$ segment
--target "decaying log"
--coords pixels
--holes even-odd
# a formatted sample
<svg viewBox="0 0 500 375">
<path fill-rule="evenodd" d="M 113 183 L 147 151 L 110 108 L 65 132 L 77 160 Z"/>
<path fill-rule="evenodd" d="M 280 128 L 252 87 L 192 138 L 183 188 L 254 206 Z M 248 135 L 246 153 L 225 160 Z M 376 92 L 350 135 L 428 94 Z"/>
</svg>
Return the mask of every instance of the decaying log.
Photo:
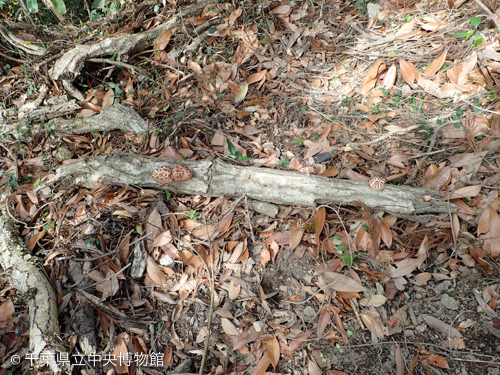
<svg viewBox="0 0 500 375">
<path fill-rule="evenodd" d="M 76 185 L 92 188 L 98 182 L 117 186 L 130 185 L 163 189 L 178 193 L 209 196 L 246 196 L 260 201 L 278 204 L 313 207 L 319 204 L 332 204 L 355 205 L 358 201 L 373 209 L 379 209 L 398 215 L 406 216 L 447 212 L 456 212 L 456 206 L 440 200 L 438 192 L 421 188 L 387 185 L 383 191 L 372 190 L 366 182 L 352 181 L 303 174 L 294 172 L 234 165 L 221 160 L 183 161 L 194 173 L 193 179 L 182 182 L 175 182 L 162 186 L 153 180 L 151 176 L 153 170 L 163 165 L 173 166 L 179 161 L 126 154 L 112 154 L 103 156 L 93 157 L 62 166 L 58 168 L 55 180 L 65 185 Z M 424 201 L 425 194 L 434 198 L 429 202 Z"/>
<path fill-rule="evenodd" d="M 32 358 L 46 358 L 49 366 L 54 373 L 62 372 L 55 360 L 56 356 L 56 346 L 60 341 L 59 336 L 58 313 L 56 296 L 51 284 L 42 270 L 43 265 L 37 265 L 35 259 L 29 254 L 24 243 L 19 236 L 13 220 L 8 215 L 3 206 L 0 216 L 0 263 L 3 269 L 8 273 L 11 286 L 24 294 L 28 300 L 30 323 L 30 348 L 29 352 Z"/>
</svg>

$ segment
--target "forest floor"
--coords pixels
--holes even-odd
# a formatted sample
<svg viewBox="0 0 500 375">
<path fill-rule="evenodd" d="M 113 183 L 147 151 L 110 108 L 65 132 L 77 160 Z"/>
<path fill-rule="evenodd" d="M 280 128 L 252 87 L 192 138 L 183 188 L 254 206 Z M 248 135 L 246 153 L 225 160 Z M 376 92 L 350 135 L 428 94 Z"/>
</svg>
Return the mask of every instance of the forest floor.
<svg viewBox="0 0 500 375">
<path fill-rule="evenodd" d="M 42 26 L 43 11 L 21 24 L 13 3 L 0 10 L 11 32 L 47 52 L 37 57 L 8 41 L 0 46 L 0 95 L 5 123 L 32 127 L 17 133 L 0 129 L 3 198 L 18 222 L 28 252 L 38 257 L 58 296 L 59 323 L 64 350 L 73 358 L 85 353 L 85 364 L 73 366 L 73 373 L 186 374 L 323 374 L 500 374 L 499 254 L 500 106 L 498 98 L 500 55 L 498 16 L 486 12 L 483 6 L 495 11 L 488 2 L 460 0 L 446 2 L 409 0 L 294 2 L 212 2 L 161 34 L 149 46 L 85 57 L 71 85 L 80 93 L 79 108 L 65 117 L 89 119 L 117 103 L 130 107 L 147 121 L 148 130 L 138 134 L 123 130 L 89 131 L 82 134 L 58 134 L 49 118 L 30 125 L 20 115 L 22 106 L 41 98 L 39 106 L 63 102 L 75 96 L 50 70 L 61 56 L 81 44 L 87 47 L 110 38 L 136 35 L 163 24 L 188 5 L 169 0 L 164 6 L 151 2 L 130 4 L 116 14 L 104 9 L 88 9 L 96 21 L 79 23 L 75 14 L 54 27 Z M 392 214 L 360 204 L 307 207 L 277 205 L 278 213 L 270 216 L 250 209 L 247 198 L 183 196 L 168 188 L 98 183 L 91 189 L 49 183 L 60 165 L 118 152 L 166 159 L 197 160 L 223 158 L 237 165 L 302 172 L 327 178 L 366 181 L 379 177 L 388 185 L 425 187 L 442 193 L 440 199 L 449 203 L 450 211 L 415 218 Z M 28 297 L 10 288 L 7 278 L 0 276 L 0 358 L 5 358 L 0 374 L 30 372 L 28 358 L 13 366 L 11 357 L 29 345 Z M 127 353 L 147 355 L 151 363 L 104 363 L 105 355 L 122 356 Z M 78 338 L 89 334 L 100 360 L 92 362 Z M 91 332 L 83 332 L 75 320 L 84 305 Z"/>
</svg>

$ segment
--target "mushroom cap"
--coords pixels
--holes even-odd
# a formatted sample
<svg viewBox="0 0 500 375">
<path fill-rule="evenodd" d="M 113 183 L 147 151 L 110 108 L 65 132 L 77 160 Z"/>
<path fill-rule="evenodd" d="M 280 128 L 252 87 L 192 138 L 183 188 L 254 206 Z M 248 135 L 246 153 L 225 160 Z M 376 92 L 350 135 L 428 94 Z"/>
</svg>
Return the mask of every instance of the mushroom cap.
<svg viewBox="0 0 500 375">
<path fill-rule="evenodd" d="M 172 176 L 172 168 L 169 167 L 164 165 L 156 169 L 152 172 L 152 178 L 157 182 L 163 185 L 170 183 L 173 181 Z"/>
<path fill-rule="evenodd" d="M 373 189 L 381 191 L 382 190 L 385 188 L 386 182 L 387 180 L 383 178 L 379 177 L 372 177 L 369 182 L 370 187 Z"/>
<path fill-rule="evenodd" d="M 316 170 L 315 166 L 309 165 L 310 166 L 305 166 L 300 168 L 299 171 L 301 173 L 311 174 L 315 174 L 316 172 Z"/>
<path fill-rule="evenodd" d="M 193 175 L 192 171 L 184 164 L 178 164 L 173 168 L 172 173 L 172 179 L 175 181 L 185 181 L 190 179 L 194 176 Z"/>
</svg>

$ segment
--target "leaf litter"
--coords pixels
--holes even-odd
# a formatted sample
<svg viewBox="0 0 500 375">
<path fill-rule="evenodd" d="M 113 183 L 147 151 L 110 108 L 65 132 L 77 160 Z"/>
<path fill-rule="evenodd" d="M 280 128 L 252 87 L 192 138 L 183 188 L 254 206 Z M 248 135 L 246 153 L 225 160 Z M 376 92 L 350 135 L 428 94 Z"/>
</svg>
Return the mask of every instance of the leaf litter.
<svg viewBox="0 0 500 375">
<path fill-rule="evenodd" d="M 498 264 L 500 228 L 498 190 L 500 105 L 495 92 L 499 77 L 498 42 L 493 30 L 480 26 L 485 41 L 478 47 L 453 35 L 482 12 L 476 2 L 429 3 L 424 13 L 419 2 L 379 1 L 380 13 L 370 20 L 360 5 L 346 2 L 271 4 L 211 4 L 185 22 L 190 31 L 218 19 L 191 53 L 179 56 L 187 30 L 164 31 L 157 37 L 153 54 L 138 63 L 163 75 L 157 84 L 142 81 L 128 68 L 109 75 L 110 88 L 92 88 L 75 117 L 88 118 L 119 101 L 135 107 L 157 130 L 142 134 L 101 133 L 66 135 L 57 140 L 46 127 L 27 144 L 8 137 L 2 140 L 3 185 L 16 188 L 7 199 L 26 226 L 21 233 L 31 252 L 42 258 L 50 279 L 60 281 L 60 310 L 71 316 L 83 294 L 96 311 L 100 344 L 110 341 L 113 354 L 160 352 L 165 372 L 198 372 L 206 338 L 211 341 L 205 373 L 401 374 L 454 368 L 470 374 L 494 374 L 498 362 Z M 316 210 L 280 206 L 276 218 L 250 210 L 243 199 L 182 197 L 169 192 L 130 186 L 114 187 L 99 183 L 92 191 L 77 187 L 36 190 L 41 180 L 51 179 L 50 163 L 69 163 L 72 159 L 120 151 L 161 158 L 198 160 L 216 155 L 240 164 L 300 171 L 310 166 L 311 174 L 361 181 L 383 176 L 396 186 L 413 184 L 442 192 L 458 212 L 445 212 L 421 223 L 363 207 L 320 207 Z M 13 293 L 7 288 L 1 294 L 0 325 L 4 330 L 0 349 L 7 357 L 27 345 L 25 311 L 12 303 Z M 85 261 L 86 295 L 68 272 L 71 260 Z M 0 87 L 23 90 L 18 67 L 10 67 Z M 159 21 L 152 10 L 140 24 L 145 31 Z M 25 98 L 14 94 L 5 105 L 21 107 Z M 114 366 L 115 373 L 135 373 L 132 366 Z M 64 147 L 74 155 L 62 161 L 55 158 Z M 97 64 L 87 71 L 98 76 L 106 70 Z M 145 330 L 144 322 L 155 322 L 154 334 Z M 212 302 L 214 306 L 212 324 L 207 326 Z"/>
</svg>

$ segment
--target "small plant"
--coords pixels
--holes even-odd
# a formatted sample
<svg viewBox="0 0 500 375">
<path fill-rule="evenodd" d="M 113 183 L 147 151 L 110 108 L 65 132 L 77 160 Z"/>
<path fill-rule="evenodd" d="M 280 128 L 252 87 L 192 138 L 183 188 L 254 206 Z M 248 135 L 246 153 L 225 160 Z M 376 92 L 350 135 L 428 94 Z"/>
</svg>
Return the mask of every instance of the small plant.
<svg viewBox="0 0 500 375">
<path fill-rule="evenodd" d="M 465 37 L 466 41 L 470 39 L 473 35 L 474 37 L 473 42 L 474 40 L 473 46 L 476 47 L 480 45 L 482 43 L 484 39 L 484 35 L 480 33 L 476 33 L 477 29 L 481 22 L 481 19 L 478 17 L 472 17 L 469 21 L 472 25 L 475 28 L 465 32 L 457 33 L 452 35 L 452 37 L 459 38 Z"/>
<path fill-rule="evenodd" d="M 164 192 L 166 196 L 167 200 L 170 200 L 171 196 L 171 194 L 169 190 L 165 189 Z"/>
<path fill-rule="evenodd" d="M 18 181 L 15 175 L 16 174 L 11 173 L 9 174 L 8 175 L 8 182 L 9 186 L 14 187 L 18 187 L 19 185 Z"/>
<path fill-rule="evenodd" d="M 189 218 L 192 220 L 196 222 L 198 217 L 200 216 L 200 213 L 195 210 L 194 210 L 189 213 Z"/>
<path fill-rule="evenodd" d="M 229 157 L 233 159 L 235 159 L 241 162 L 254 160 L 252 159 L 254 158 L 243 156 L 243 155 L 240 151 L 236 151 L 236 148 L 229 139 L 230 138 L 226 138 L 227 143 L 228 147 Z"/>
<path fill-rule="evenodd" d="M 289 160 L 287 159 L 282 159 L 284 160 L 279 160 L 277 163 L 282 165 L 284 168 L 289 168 Z"/>
<path fill-rule="evenodd" d="M 300 148 L 301 147 L 303 146 L 303 138 L 301 137 L 298 138 L 300 139 L 292 141 L 291 144 L 295 145 Z"/>
<path fill-rule="evenodd" d="M 100 245 L 100 240 L 98 238 L 92 237 L 87 239 L 86 238 L 85 243 L 86 245 L 93 244 Z"/>
</svg>

